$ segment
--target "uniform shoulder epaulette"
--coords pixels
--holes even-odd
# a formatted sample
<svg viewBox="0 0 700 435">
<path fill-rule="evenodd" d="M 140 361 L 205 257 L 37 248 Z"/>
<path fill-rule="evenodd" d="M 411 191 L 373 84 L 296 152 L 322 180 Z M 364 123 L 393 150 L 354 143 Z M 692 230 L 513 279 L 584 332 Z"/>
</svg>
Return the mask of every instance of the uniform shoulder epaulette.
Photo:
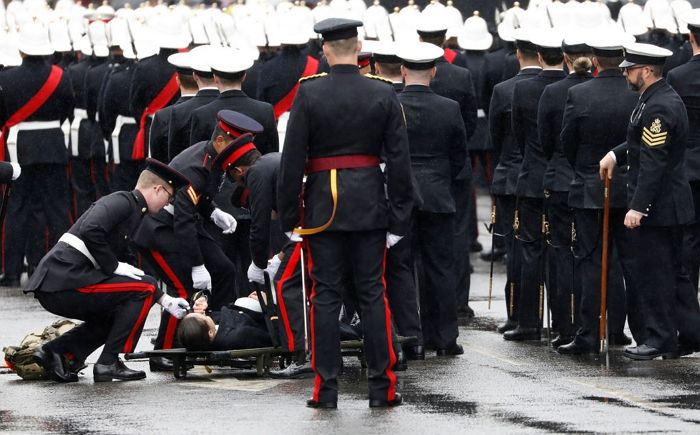
<svg viewBox="0 0 700 435">
<path fill-rule="evenodd" d="M 364 76 L 371 79 L 379 80 L 385 82 L 389 84 L 393 84 L 393 82 L 391 80 L 375 75 L 367 73 Z"/>
<path fill-rule="evenodd" d="M 321 73 L 303 77 L 298 80 L 299 83 L 301 83 L 308 80 L 323 77 L 328 75 L 328 74 L 324 72 Z"/>
</svg>

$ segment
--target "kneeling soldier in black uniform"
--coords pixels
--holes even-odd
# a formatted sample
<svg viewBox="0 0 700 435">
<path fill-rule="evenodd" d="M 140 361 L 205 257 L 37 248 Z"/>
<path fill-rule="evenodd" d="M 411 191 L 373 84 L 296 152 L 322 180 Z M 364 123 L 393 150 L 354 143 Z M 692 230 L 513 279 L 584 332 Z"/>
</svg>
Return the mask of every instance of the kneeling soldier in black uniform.
<svg viewBox="0 0 700 435">
<path fill-rule="evenodd" d="M 177 189 L 190 183 L 178 172 L 155 160 L 149 159 L 147 168 L 141 174 L 134 190 L 130 192 L 120 191 L 102 198 L 93 204 L 59 240 L 49 253 L 42 259 L 27 286 L 26 292 L 33 292 L 43 307 L 57 315 L 83 320 L 84 323 L 38 349 L 34 356 L 36 363 L 43 367 L 50 378 L 60 382 L 74 382 L 78 380 L 77 374 L 69 372 L 64 364 L 63 355 L 82 361 L 102 344 L 104 349 L 93 369 L 95 382 L 117 380 L 135 380 L 145 378 L 145 372 L 128 369 L 118 357 L 119 352 L 133 352 L 150 309 L 156 301 L 173 315 L 182 318 L 189 307 L 185 300 L 168 296 L 159 289 L 154 278 L 146 275 L 139 269 L 126 262 L 129 258 L 129 243 L 131 235 L 147 212 L 156 213 L 172 200 Z"/>
</svg>

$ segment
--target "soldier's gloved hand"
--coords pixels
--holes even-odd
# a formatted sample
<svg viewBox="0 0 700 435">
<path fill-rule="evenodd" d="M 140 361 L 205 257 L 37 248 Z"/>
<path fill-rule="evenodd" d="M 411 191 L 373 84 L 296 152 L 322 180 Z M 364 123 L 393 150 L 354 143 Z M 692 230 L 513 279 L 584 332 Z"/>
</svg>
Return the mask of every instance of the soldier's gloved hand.
<svg viewBox="0 0 700 435">
<path fill-rule="evenodd" d="M 145 273 L 141 270 L 127 263 L 119 262 L 117 267 L 114 271 L 114 274 L 131 278 L 137 280 L 141 280 L 140 276 L 143 276 Z"/>
<path fill-rule="evenodd" d="M 386 239 L 386 245 L 387 249 L 391 248 L 399 242 L 403 237 L 404 236 L 400 236 L 387 232 Z"/>
<path fill-rule="evenodd" d="M 17 163 L 11 162 L 12 170 L 12 179 L 13 181 L 17 179 L 21 174 L 21 166 Z"/>
<path fill-rule="evenodd" d="M 247 272 L 247 275 L 250 282 L 254 282 L 264 284 L 264 270 L 256 266 L 254 262 L 251 262 Z"/>
<path fill-rule="evenodd" d="M 182 319 L 187 313 L 190 308 L 189 303 L 185 299 L 181 298 L 175 298 L 168 295 L 164 294 L 158 302 L 167 312 L 178 319 Z"/>
<path fill-rule="evenodd" d="M 275 255 L 268 261 L 268 265 L 265 270 L 268 274 L 271 280 L 272 279 L 276 276 L 276 275 L 281 263 L 281 261 L 278 256 L 279 255 Z"/>
<path fill-rule="evenodd" d="M 237 222 L 235 218 L 229 213 L 225 212 L 218 208 L 215 208 L 210 217 L 213 222 L 221 229 L 222 229 L 224 234 L 231 234 L 235 232 L 237 226 Z"/>
<path fill-rule="evenodd" d="M 198 289 L 211 289 L 212 287 L 211 278 L 210 274 L 204 265 L 200 265 L 192 267 L 192 276 L 193 288 Z"/>
<path fill-rule="evenodd" d="M 285 235 L 293 242 L 300 242 L 303 240 L 301 236 L 299 235 L 294 233 L 293 231 L 288 231 L 290 232 L 285 232 Z"/>
</svg>

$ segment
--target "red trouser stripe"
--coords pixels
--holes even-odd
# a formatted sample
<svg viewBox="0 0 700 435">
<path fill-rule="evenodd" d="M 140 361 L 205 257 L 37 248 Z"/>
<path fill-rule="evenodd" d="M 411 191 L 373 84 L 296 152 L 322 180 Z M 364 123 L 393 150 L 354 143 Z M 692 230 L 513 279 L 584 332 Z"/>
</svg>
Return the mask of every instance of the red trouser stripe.
<svg viewBox="0 0 700 435">
<path fill-rule="evenodd" d="M 386 374 L 389 380 L 389 386 L 387 394 L 387 400 L 390 401 L 394 400 L 395 396 L 395 392 L 396 376 L 392 369 L 392 368 L 396 362 L 396 357 L 393 345 L 391 319 L 391 314 L 386 294 L 386 282 L 385 278 L 386 264 L 387 250 L 385 247 L 383 262 L 382 283 L 384 288 L 383 297 L 383 302 L 385 306 L 385 321 L 389 358 L 389 364 L 385 371 Z"/>
<path fill-rule="evenodd" d="M 286 306 L 283 296 L 283 291 L 285 283 L 293 276 L 299 261 L 301 248 L 302 243 L 297 243 L 291 255 L 291 257 L 285 268 L 282 276 L 277 285 L 277 299 L 289 347 L 288 352 L 295 352 L 295 340 L 288 317 Z"/>
<path fill-rule="evenodd" d="M 315 374 L 313 394 L 312 399 L 317 402 L 321 385 L 321 380 L 320 376 L 316 370 L 315 355 L 316 357 L 315 327 L 314 305 L 315 289 L 316 291 L 315 281 L 311 278 L 312 286 L 310 298 L 311 305 L 310 314 L 311 346 L 311 362 L 312 368 Z M 309 245 L 308 242 L 304 241 L 307 251 L 308 265 L 308 275 L 312 278 L 312 273 L 313 263 Z"/>
<path fill-rule="evenodd" d="M 155 250 L 150 250 L 150 253 L 161 270 L 170 281 L 177 291 L 179 297 L 186 299 L 189 297 L 182 283 L 164 258 L 161 253 Z M 173 316 L 169 316 L 166 328 L 163 344 L 163 349 L 172 349 L 174 340 L 175 332 L 179 323 L 178 319 Z"/>
<path fill-rule="evenodd" d="M 153 295 L 155 288 L 152 284 L 146 283 L 118 283 L 96 284 L 76 289 L 82 293 L 108 293 L 131 292 L 147 292 L 151 293 L 144 301 L 142 308 L 136 321 L 125 342 L 123 353 L 132 353 L 135 346 L 134 338 L 143 325 L 153 303 Z"/>
</svg>

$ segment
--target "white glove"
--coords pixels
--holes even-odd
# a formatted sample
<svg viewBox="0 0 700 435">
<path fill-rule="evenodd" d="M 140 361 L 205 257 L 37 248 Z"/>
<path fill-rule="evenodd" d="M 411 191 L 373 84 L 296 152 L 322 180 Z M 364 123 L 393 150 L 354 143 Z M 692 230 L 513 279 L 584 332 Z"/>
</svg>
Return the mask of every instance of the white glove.
<svg viewBox="0 0 700 435">
<path fill-rule="evenodd" d="M 293 242 L 302 242 L 302 237 L 299 235 L 292 232 L 294 231 L 288 231 L 290 232 L 285 232 L 285 235 Z"/>
<path fill-rule="evenodd" d="M 398 243 L 403 237 L 404 236 L 400 236 L 387 232 L 386 239 L 386 245 L 387 249 L 389 249 Z"/>
<path fill-rule="evenodd" d="M 13 172 L 12 175 L 12 179 L 13 181 L 17 179 L 21 174 L 21 166 L 17 163 L 12 162 L 9 164 L 11 164 Z"/>
<path fill-rule="evenodd" d="M 222 229 L 224 234 L 231 234 L 235 232 L 237 226 L 237 222 L 235 218 L 229 213 L 225 212 L 218 208 L 215 208 L 210 217 L 213 222 L 221 229 Z"/>
<path fill-rule="evenodd" d="M 143 276 L 145 273 L 141 270 L 127 263 L 122 262 L 118 262 L 118 267 L 114 270 L 114 274 L 131 278 L 137 280 L 141 280 L 140 276 Z"/>
<path fill-rule="evenodd" d="M 251 262 L 247 272 L 248 279 L 250 282 L 254 282 L 264 284 L 264 270 L 256 266 L 254 262 Z"/>
<path fill-rule="evenodd" d="M 164 294 L 161 298 L 158 303 L 169 313 L 173 316 L 178 319 L 182 319 L 187 313 L 190 308 L 189 303 L 185 299 L 181 298 L 175 298 L 168 295 Z"/>
<path fill-rule="evenodd" d="M 281 263 L 281 261 L 277 255 L 275 255 L 268 261 L 268 265 L 265 271 L 267 272 L 271 279 L 273 279 L 276 275 Z"/>
<path fill-rule="evenodd" d="M 204 265 L 200 265 L 192 268 L 192 276 L 193 288 L 198 289 L 212 289 L 211 277 L 208 271 Z"/>
</svg>

